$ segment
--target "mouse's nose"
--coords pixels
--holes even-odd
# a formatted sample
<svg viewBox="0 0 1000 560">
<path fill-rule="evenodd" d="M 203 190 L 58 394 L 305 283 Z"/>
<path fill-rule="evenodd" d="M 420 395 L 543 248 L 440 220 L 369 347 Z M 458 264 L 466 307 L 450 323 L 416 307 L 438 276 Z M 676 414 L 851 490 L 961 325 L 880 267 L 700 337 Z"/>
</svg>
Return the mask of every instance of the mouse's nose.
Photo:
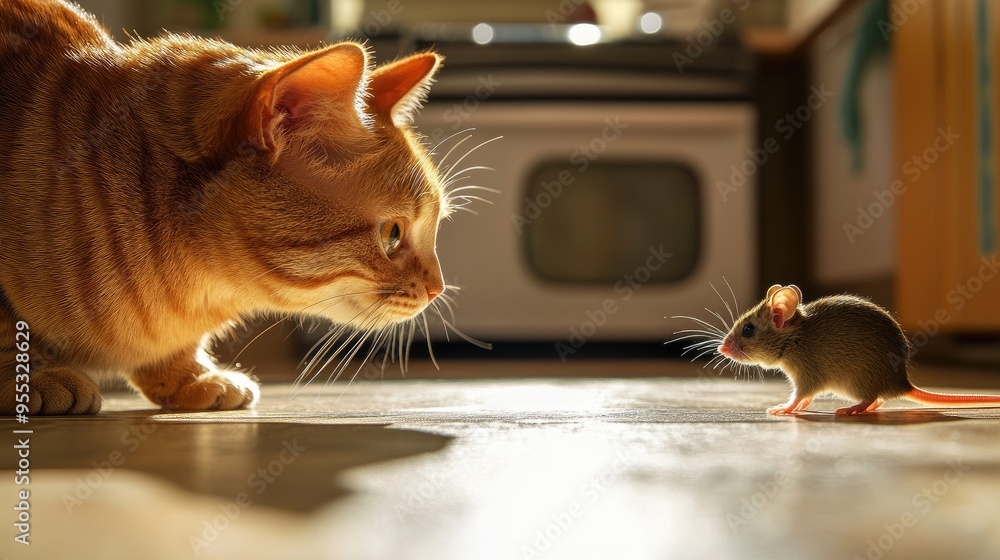
<svg viewBox="0 0 1000 560">
<path fill-rule="evenodd" d="M 732 344 L 731 340 L 727 338 L 723 342 L 723 343 L 718 346 L 717 351 L 721 354 L 725 356 L 729 356 L 732 351 Z"/>
</svg>

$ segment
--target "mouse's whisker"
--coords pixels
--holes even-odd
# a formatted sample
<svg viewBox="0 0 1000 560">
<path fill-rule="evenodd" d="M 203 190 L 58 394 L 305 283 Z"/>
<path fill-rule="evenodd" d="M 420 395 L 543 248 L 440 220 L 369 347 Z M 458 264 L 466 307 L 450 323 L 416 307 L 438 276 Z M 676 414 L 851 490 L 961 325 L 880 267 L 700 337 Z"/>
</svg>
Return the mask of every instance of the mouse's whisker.
<svg viewBox="0 0 1000 560">
<path fill-rule="evenodd" d="M 691 320 L 701 325 L 710 330 L 719 334 L 725 335 L 726 332 L 711 324 L 701 319 L 689 316 L 682 316 L 678 315 L 676 316 L 672 316 L 672 318 L 677 319 L 686 319 Z"/>
<path fill-rule="evenodd" d="M 720 320 L 724 330 L 728 330 L 731 324 L 735 322 L 735 318 L 731 323 L 727 324 L 722 316 L 718 313 L 706 307 L 705 310 L 713 315 Z"/>
<path fill-rule="evenodd" d="M 731 318 L 730 324 L 734 323 L 736 318 L 733 313 L 733 311 L 729 304 L 726 300 L 715 287 L 711 282 L 709 282 L 710 286 L 724 304 Z M 725 323 L 725 321 L 722 322 Z"/>
<path fill-rule="evenodd" d="M 736 315 L 739 316 L 741 315 L 737 299 L 733 290 L 730 284 L 727 279 L 723 275 L 723 279 L 727 286 L 732 296 Z"/>
<path fill-rule="evenodd" d="M 677 338 L 671 339 L 664 344 L 677 343 L 685 340 L 696 339 L 710 339 L 714 340 L 719 338 L 715 335 L 701 334 L 690 334 Z"/>
<path fill-rule="evenodd" d="M 718 354 L 706 363 L 706 365 L 702 368 L 706 370 L 711 366 L 713 365 L 713 362 L 718 363 L 716 362 L 723 361 L 726 359 L 724 355 Z"/>
<path fill-rule="evenodd" d="M 705 355 L 715 352 L 715 348 L 713 347 L 714 348 L 709 348 L 703 351 L 697 355 L 693 358 L 692 358 L 691 362 L 693 362 Z"/>
<path fill-rule="evenodd" d="M 703 334 L 707 335 L 716 336 L 726 333 L 720 333 L 714 330 L 700 329 L 682 329 L 677 331 L 672 334 L 697 333 Z"/>
<path fill-rule="evenodd" d="M 708 340 L 704 341 L 692 343 L 684 347 L 684 353 L 692 349 L 710 348 L 717 347 L 720 341 L 716 340 Z"/>
</svg>

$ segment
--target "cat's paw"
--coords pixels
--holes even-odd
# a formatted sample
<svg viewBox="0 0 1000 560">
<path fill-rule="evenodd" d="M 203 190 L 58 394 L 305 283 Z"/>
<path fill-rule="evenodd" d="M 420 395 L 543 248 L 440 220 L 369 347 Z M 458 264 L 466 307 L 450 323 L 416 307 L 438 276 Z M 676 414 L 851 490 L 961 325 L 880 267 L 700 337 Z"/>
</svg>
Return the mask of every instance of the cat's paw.
<svg viewBox="0 0 1000 560">
<path fill-rule="evenodd" d="M 100 391 L 96 383 L 81 371 L 67 367 L 53 366 L 33 371 L 30 376 L 27 406 L 27 415 L 47 415 L 92 414 L 99 412 L 102 403 Z M 0 395 L 0 413 L 7 415 L 16 413 L 15 392 L 15 383 L 4 383 L 3 391 Z"/>
<path fill-rule="evenodd" d="M 201 374 L 193 381 L 181 387 L 162 404 L 165 409 L 178 410 L 229 410 L 250 407 L 259 399 L 259 389 L 258 384 L 242 373 L 222 371 L 214 371 Z"/>
</svg>

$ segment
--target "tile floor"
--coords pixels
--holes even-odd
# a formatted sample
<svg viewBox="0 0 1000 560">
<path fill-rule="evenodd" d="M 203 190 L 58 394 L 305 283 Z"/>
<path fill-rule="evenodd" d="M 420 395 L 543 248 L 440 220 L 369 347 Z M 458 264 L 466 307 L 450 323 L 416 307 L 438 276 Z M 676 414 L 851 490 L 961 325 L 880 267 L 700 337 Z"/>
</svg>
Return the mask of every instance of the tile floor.
<svg viewBox="0 0 1000 560">
<path fill-rule="evenodd" d="M 243 558 L 440 560 L 545 559 L 612 559 L 999 558 L 1000 542 L 1000 409 L 926 409 L 900 400 L 870 418 L 834 418 L 834 400 L 816 400 L 812 412 L 793 418 L 769 417 L 762 410 L 785 399 L 787 386 L 777 378 L 762 382 L 704 377 L 445 380 L 410 379 L 310 387 L 291 398 L 286 384 L 265 385 L 261 404 L 252 411 L 192 414 L 162 414 L 134 394 L 107 394 L 103 412 L 94 418 L 31 418 L 29 486 L 16 481 L 15 423 L 3 420 L 8 442 L 0 456 L 0 500 L 6 535 L 0 542 L 0 558 L 206 559 Z M 938 369 L 918 372 L 919 385 L 1000 387 L 1000 376 Z M 602 362 L 588 365 L 589 374 L 690 370 L 691 366 L 664 363 Z M 15 543 L 18 491 L 29 489 L 30 547 Z M 450 366 L 468 371 L 533 368 L 532 363 L 474 362 Z M 538 363 L 537 371 L 551 373 L 552 364 Z"/>
</svg>

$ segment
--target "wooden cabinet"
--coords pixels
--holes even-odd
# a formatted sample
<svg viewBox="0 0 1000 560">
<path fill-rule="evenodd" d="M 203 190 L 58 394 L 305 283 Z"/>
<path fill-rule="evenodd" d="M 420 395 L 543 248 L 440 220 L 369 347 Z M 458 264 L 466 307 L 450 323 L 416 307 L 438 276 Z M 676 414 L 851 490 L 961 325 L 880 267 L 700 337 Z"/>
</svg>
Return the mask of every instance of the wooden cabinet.
<svg viewBox="0 0 1000 560">
<path fill-rule="evenodd" d="M 885 29 L 891 34 L 894 75 L 895 166 L 897 181 L 887 187 L 894 197 L 883 196 L 897 211 L 898 270 L 896 276 L 897 311 L 905 327 L 912 332 L 1000 332 L 1000 265 L 997 261 L 1000 200 L 998 196 L 1000 129 L 1000 3 L 989 0 L 893 0 L 891 10 L 893 21 Z"/>
</svg>

